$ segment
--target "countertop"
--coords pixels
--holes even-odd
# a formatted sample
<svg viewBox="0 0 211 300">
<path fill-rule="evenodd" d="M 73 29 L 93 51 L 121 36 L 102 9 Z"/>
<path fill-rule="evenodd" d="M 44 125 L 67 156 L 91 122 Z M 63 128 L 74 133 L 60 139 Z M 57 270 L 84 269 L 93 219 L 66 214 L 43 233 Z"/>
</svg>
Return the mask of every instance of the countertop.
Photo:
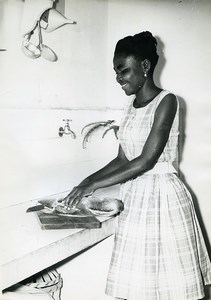
<svg viewBox="0 0 211 300">
<path fill-rule="evenodd" d="M 32 201 L 6 208 L 0 209 L 1 235 L 1 244 L 0 248 L 1 264 L 1 276 L 0 280 L 2 290 L 40 271 L 61 261 L 66 258 L 71 256 L 87 248 L 108 237 L 114 233 L 116 221 L 117 218 L 99 218 L 102 223 L 101 228 L 93 229 L 72 229 L 42 230 L 34 212 L 30 213 L 26 213 L 27 208 L 37 203 Z"/>
</svg>

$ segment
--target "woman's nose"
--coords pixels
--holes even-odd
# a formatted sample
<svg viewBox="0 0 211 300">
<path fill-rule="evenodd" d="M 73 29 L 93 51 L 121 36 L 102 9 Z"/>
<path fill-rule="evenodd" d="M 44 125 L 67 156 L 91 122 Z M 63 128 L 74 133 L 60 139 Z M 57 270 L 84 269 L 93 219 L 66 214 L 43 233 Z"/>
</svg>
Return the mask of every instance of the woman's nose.
<svg viewBox="0 0 211 300">
<path fill-rule="evenodd" d="M 123 81 L 123 79 L 121 75 L 117 74 L 116 77 L 116 81 L 121 84 Z"/>
</svg>

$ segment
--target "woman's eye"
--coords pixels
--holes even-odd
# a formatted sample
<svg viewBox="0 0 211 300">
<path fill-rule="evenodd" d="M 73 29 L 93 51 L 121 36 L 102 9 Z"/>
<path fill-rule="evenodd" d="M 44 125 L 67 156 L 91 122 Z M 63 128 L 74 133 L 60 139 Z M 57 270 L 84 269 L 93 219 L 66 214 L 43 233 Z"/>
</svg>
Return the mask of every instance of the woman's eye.
<svg viewBox="0 0 211 300">
<path fill-rule="evenodd" d="M 128 72 L 128 68 L 124 69 L 120 72 L 123 74 L 123 75 L 127 73 Z"/>
<path fill-rule="evenodd" d="M 118 77 L 118 75 L 121 76 L 127 73 L 129 69 L 127 68 L 125 69 L 124 69 L 120 71 L 115 71 L 115 73 Z"/>
</svg>

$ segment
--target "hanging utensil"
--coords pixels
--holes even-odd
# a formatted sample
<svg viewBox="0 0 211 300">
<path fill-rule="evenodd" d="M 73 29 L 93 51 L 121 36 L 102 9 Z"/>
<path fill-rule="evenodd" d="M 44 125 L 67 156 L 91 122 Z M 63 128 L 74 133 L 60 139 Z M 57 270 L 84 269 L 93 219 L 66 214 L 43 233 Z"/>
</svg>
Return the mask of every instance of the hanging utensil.
<svg viewBox="0 0 211 300">
<path fill-rule="evenodd" d="M 53 50 L 47 46 L 43 44 L 43 40 L 42 37 L 40 21 L 38 21 L 38 27 L 39 43 L 38 48 L 39 48 L 41 53 L 41 57 L 42 57 L 47 60 L 53 62 L 57 60 L 58 59 L 57 56 Z"/>
<path fill-rule="evenodd" d="M 41 56 L 41 52 L 39 48 L 30 42 L 30 37 L 31 39 L 32 32 L 30 33 L 25 36 L 23 41 L 22 44 L 21 48 L 23 52 L 26 56 L 30 58 L 35 59 Z"/>
<path fill-rule="evenodd" d="M 41 26 L 45 31 L 49 33 L 67 24 L 76 24 L 77 22 L 73 20 L 68 18 L 62 14 L 57 10 L 55 8 L 51 8 L 47 10 L 46 10 L 41 17 Z"/>
</svg>

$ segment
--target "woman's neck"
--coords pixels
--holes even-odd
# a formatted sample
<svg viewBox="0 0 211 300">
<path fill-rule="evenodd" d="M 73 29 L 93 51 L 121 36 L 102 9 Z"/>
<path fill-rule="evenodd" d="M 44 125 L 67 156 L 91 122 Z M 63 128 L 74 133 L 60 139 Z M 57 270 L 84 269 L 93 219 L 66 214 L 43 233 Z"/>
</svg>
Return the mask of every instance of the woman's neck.
<svg viewBox="0 0 211 300">
<path fill-rule="evenodd" d="M 135 96 L 136 98 L 134 104 L 134 106 L 138 108 L 138 107 L 142 107 L 146 105 L 154 99 L 162 90 L 162 89 L 157 87 L 154 83 L 153 80 L 147 80 L 143 87 L 137 92 Z"/>
</svg>

